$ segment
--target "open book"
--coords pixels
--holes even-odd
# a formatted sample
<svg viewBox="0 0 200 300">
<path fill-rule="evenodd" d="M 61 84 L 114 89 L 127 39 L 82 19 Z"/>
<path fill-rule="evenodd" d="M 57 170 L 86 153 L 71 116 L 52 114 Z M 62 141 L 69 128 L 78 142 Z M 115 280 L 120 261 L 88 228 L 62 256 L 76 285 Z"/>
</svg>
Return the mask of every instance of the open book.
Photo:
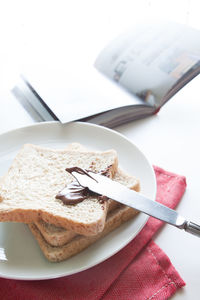
<svg viewBox="0 0 200 300">
<path fill-rule="evenodd" d="M 94 67 L 83 67 L 74 65 L 70 70 L 66 65 L 63 68 L 51 69 L 44 68 L 33 72 L 29 70 L 22 74 L 18 83 L 12 91 L 22 103 L 29 103 L 32 109 L 39 114 L 42 120 L 59 120 L 63 123 L 78 120 L 83 120 L 110 127 L 113 127 L 136 119 L 143 118 L 156 113 L 174 94 L 200 72 L 200 32 L 187 26 L 173 23 L 161 24 L 142 25 L 122 35 L 110 43 L 100 54 L 97 58 Z"/>
</svg>

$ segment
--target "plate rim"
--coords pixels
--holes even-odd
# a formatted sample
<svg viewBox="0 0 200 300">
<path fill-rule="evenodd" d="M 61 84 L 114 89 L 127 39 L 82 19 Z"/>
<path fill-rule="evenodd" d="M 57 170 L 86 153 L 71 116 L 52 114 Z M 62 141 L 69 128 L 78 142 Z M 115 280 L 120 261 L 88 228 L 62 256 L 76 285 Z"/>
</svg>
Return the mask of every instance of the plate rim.
<svg viewBox="0 0 200 300">
<path fill-rule="evenodd" d="M 49 121 L 47 122 L 41 122 L 32 124 L 9 130 L 0 134 L 0 140 L 9 134 L 15 134 L 19 131 L 24 130 L 30 130 L 31 128 L 47 126 L 56 126 L 65 127 L 71 126 L 82 125 L 86 127 L 94 127 L 102 129 L 107 131 L 118 136 L 118 137 L 123 139 L 134 146 L 146 160 L 150 168 L 152 174 L 152 178 L 154 182 L 154 192 L 153 199 L 155 202 L 157 188 L 156 179 L 155 173 L 152 165 L 144 153 L 140 150 L 138 146 L 134 144 L 131 140 L 122 134 L 112 129 L 102 126 L 96 124 L 78 121 L 63 124 L 58 121 Z M 101 263 L 114 255 L 124 248 L 129 242 L 135 238 L 145 225 L 150 217 L 143 214 L 145 219 L 143 223 L 137 229 L 134 236 L 132 236 L 123 243 L 120 247 L 113 251 L 111 255 L 109 254 L 96 262 L 96 263 L 87 264 L 86 266 L 82 266 L 82 268 L 76 269 L 72 272 L 57 272 L 56 275 L 48 275 L 30 276 L 26 277 L 21 275 L 9 275 L 3 274 L 0 270 L 0 277 L 7 279 L 21 280 L 25 280 L 29 281 L 34 280 L 44 280 L 60 278 L 65 276 L 69 276 L 84 271 Z M 53 274 L 53 269 L 52 272 Z"/>
</svg>

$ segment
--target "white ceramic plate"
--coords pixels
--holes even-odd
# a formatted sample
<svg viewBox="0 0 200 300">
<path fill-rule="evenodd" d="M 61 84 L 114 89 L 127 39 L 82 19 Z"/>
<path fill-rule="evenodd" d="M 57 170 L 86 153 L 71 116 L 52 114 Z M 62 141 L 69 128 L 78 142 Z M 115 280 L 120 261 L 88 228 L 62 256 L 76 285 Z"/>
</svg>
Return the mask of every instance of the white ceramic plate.
<svg viewBox="0 0 200 300">
<path fill-rule="evenodd" d="M 81 253 L 66 261 L 59 263 L 50 263 L 44 257 L 36 241 L 31 234 L 27 225 L 16 223 L 0 223 L 0 276 L 6 278 L 29 280 L 47 279 L 60 277 L 76 273 L 89 268 L 103 261 L 111 256 L 121 249 L 131 241 L 142 228 L 147 220 L 147 216 L 141 213 L 136 218 L 124 224 L 104 238 L 100 240 Z M 0 175 L 2 176 L 7 170 L 16 154 L 23 144 L 28 143 L 32 143 L 55 148 L 61 148 L 72 142 L 79 142 L 92 149 L 104 150 L 112 148 L 117 150 L 119 158 L 120 165 L 123 169 L 139 178 L 141 182 L 142 193 L 155 200 L 156 190 L 156 184 L 154 172 L 147 159 L 135 145 L 124 137 L 114 131 L 98 126 L 85 123 L 73 123 L 66 125 L 62 125 L 56 122 L 49 123 L 42 123 L 12 131 L 4 134 L 0 136 Z"/>
</svg>

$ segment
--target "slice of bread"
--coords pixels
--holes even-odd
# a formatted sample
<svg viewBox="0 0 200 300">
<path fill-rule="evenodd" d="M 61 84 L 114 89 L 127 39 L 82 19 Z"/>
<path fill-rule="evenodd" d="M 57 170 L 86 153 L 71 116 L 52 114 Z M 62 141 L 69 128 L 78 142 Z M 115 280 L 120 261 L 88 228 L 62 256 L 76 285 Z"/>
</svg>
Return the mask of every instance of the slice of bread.
<svg viewBox="0 0 200 300">
<path fill-rule="evenodd" d="M 29 144 L 26 144 L 21 150 L 16 157 L 7 173 L 3 178 L 0 184 L 0 221 L 6 222 L 9 221 L 29 223 L 36 222 L 39 218 L 48 223 L 74 231 L 79 234 L 88 235 L 95 235 L 103 230 L 107 213 L 108 202 L 101 203 L 96 196 L 90 197 L 79 203 L 74 205 L 64 205 L 62 201 L 54 198 L 58 192 L 63 189 L 66 185 L 72 181 L 73 177 L 65 171 L 65 168 L 77 166 L 86 169 L 90 169 L 96 172 L 103 170 L 109 170 L 108 174 L 112 178 L 117 171 L 118 163 L 116 151 L 112 150 L 103 152 L 91 151 L 74 151 L 65 149 L 63 150 L 51 149 Z"/>
<path fill-rule="evenodd" d="M 72 231 L 67 230 L 61 227 L 57 227 L 53 225 L 43 221 L 42 218 L 35 223 L 38 228 L 45 239 L 50 245 L 55 246 L 59 246 L 63 245 L 68 242 L 77 235 L 76 234 L 76 233 Z M 139 181 L 133 176 L 129 175 L 121 170 L 122 169 L 118 169 L 113 178 L 113 180 L 115 180 L 127 186 L 128 188 L 133 189 L 136 191 L 140 191 L 140 186 Z M 82 145 L 78 143 L 72 143 L 67 146 L 66 150 L 77 151 L 88 151 L 87 148 Z M 117 206 L 121 205 L 117 202 L 109 199 L 108 204 L 108 211 L 114 210 Z"/>
<path fill-rule="evenodd" d="M 44 238 L 50 245 L 55 246 L 61 246 L 67 243 L 74 238 L 77 234 L 73 231 L 67 230 L 61 227 L 56 227 L 56 226 L 43 221 L 44 220 L 40 219 L 35 224 Z M 120 183 L 125 185 L 129 188 L 139 192 L 140 188 L 139 181 L 133 176 L 129 175 L 122 171 L 119 168 L 113 178 L 113 180 L 120 182 Z M 117 202 L 113 200 L 109 202 L 108 212 L 110 212 L 117 208 L 117 207 L 121 205 Z"/>
<path fill-rule="evenodd" d="M 37 241 L 44 255 L 49 261 L 54 262 L 59 262 L 64 260 L 82 251 L 95 242 L 106 235 L 125 222 L 133 217 L 137 213 L 134 209 L 124 206 L 120 206 L 122 207 L 116 209 L 108 214 L 105 225 L 104 230 L 100 233 L 95 236 L 88 237 L 79 235 L 75 236 L 71 241 L 62 246 L 55 247 L 50 245 L 43 237 L 39 230 L 35 224 L 29 224 L 30 229 Z"/>
</svg>

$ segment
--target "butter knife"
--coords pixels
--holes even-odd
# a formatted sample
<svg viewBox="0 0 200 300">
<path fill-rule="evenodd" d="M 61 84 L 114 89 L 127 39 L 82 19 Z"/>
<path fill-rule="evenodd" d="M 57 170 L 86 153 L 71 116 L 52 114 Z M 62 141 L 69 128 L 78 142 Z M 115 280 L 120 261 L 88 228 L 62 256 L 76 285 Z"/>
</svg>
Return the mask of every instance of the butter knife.
<svg viewBox="0 0 200 300">
<path fill-rule="evenodd" d="M 200 237 L 200 226 L 186 219 L 180 215 L 175 211 L 157 202 L 147 198 L 142 194 L 129 189 L 123 185 L 104 176 L 90 171 L 86 171 L 79 168 L 75 167 L 66 170 L 71 173 L 81 186 L 86 187 L 90 190 L 101 195 L 107 196 L 107 197 L 144 213 L 174 226 L 180 229 L 184 229 L 185 231 Z"/>
</svg>

